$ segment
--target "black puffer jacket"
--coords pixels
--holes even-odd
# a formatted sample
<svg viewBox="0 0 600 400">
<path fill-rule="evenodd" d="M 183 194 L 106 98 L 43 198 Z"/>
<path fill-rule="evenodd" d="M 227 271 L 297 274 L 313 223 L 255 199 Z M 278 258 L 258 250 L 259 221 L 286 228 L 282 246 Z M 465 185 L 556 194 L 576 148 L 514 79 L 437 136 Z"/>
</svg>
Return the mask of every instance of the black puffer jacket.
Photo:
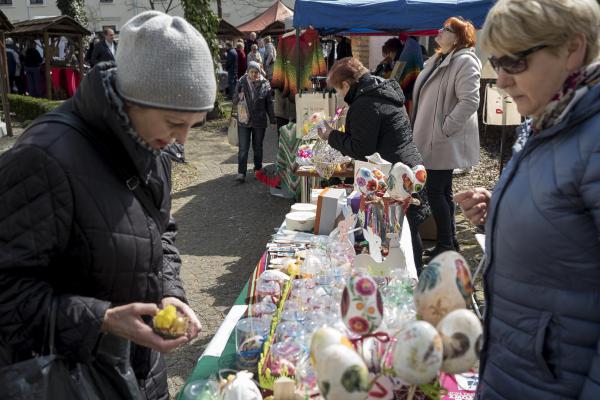
<svg viewBox="0 0 600 400">
<path fill-rule="evenodd" d="M 114 89 L 114 68 L 109 64 L 99 64 L 83 81 L 74 98 L 64 103 L 59 110 L 78 114 L 95 134 L 113 147 L 122 147 L 134 162 L 139 178 L 159 209 L 165 229 L 161 231 L 139 202 L 87 139 L 69 127 L 54 123 L 40 124 L 28 130 L 0 160 L 0 353 L 12 353 L 12 361 L 30 357 L 32 352 L 41 348 L 51 300 L 59 299 L 59 310 L 57 321 L 57 352 L 75 360 L 90 360 L 99 337 L 103 317 L 108 307 L 136 302 L 157 303 L 164 297 L 171 296 L 186 300 L 179 276 L 180 256 L 174 245 L 176 226 L 170 216 L 170 161 L 163 153 L 149 149 L 131 129 L 121 101 Z M 133 346 L 131 356 L 136 374 L 148 399 L 168 398 L 164 363 L 158 353 L 142 347 Z"/>
<path fill-rule="evenodd" d="M 355 83 L 351 87 L 344 99 L 349 106 L 346 119 L 345 132 L 333 131 L 329 137 L 329 144 L 343 154 L 364 161 L 365 157 L 377 152 L 386 160 L 393 164 L 399 162 L 412 166 L 422 164 L 422 158 L 413 141 L 409 118 L 404 107 L 404 96 L 398 82 L 365 74 Z"/>
</svg>

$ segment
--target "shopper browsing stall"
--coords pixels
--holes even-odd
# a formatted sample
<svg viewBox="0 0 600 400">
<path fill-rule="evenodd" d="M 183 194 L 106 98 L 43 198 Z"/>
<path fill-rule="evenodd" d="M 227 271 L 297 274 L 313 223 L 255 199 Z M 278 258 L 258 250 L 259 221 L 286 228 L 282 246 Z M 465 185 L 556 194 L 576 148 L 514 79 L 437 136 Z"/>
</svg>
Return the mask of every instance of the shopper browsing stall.
<svg viewBox="0 0 600 400">
<path fill-rule="evenodd" d="M 429 59 L 415 82 L 413 94 L 414 107 L 411 113 L 414 141 L 422 155 L 428 176 L 426 190 L 437 229 L 437 242 L 435 247 L 424 251 L 426 255 L 432 257 L 444 251 L 459 249 L 456 233 L 454 216 L 455 208 L 452 196 L 452 173 L 454 168 L 465 168 L 478 164 L 480 155 L 477 111 L 479 104 L 479 92 L 481 64 L 475 53 L 475 28 L 470 22 L 454 16 L 446 21 L 435 39 L 439 47 L 434 56 Z"/>
<path fill-rule="evenodd" d="M 344 155 L 360 160 L 365 160 L 365 157 L 377 152 L 387 161 L 393 163 L 401 162 L 411 167 L 424 163 L 421 156 L 413 141 L 409 120 L 404 107 L 404 96 L 397 81 L 387 81 L 371 75 L 358 59 L 348 57 L 336 62 L 328 75 L 328 85 L 334 88 L 349 106 L 344 133 L 329 127 L 319 133 L 322 138 Z M 427 216 L 428 207 L 422 206 L 409 208 L 408 218 L 411 228 L 415 261 L 419 271 L 422 264 L 421 255 L 422 247 L 417 227 Z"/>
<path fill-rule="evenodd" d="M 497 85 L 513 98 L 520 113 L 530 117 L 520 129 L 513 156 L 492 193 L 480 188 L 457 194 L 455 198 L 471 222 L 486 225 L 486 239 L 484 345 L 481 353 L 479 399 L 600 399 L 600 241 L 600 144 L 598 133 L 600 129 L 600 8 L 595 0 L 533 0 L 529 1 L 499 0 L 488 14 L 481 36 L 482 46 L 491 56 L 490 61 L 498 74 Z"/>
<path fill-rule="evenodd" d="M 249 149 L 251 142 L 254 156 L 254 173 L 262 169 L 263 153 L 263 142 L 267 126 L 267 116 L 271 125 L 275 125 L 274 107 L 271 94 L 271 87 L 268 81 L 261 75 L 261 65 L 253 61 L 248 64 L 248 71 L 240 78 L 234 92 L 233 104 L 238 107 L 238 133 L 239 137 L 238 170 L 236 177 L 237 182 L 245 182 Z"/>
<path fill-rule="evenodd" d="M 113 399 L 130 398 L 164 399 L 168 397 L 165 360 L 161 354 L 179 347 L 195 337 L 201 328 L 198 319 L 187 303 L 180 276 L 181 259 L 174 242 L 178 230 L 170 214 L 170 162 L 165 152 L 173 142 L 184 144 L 191 126 L 202 121 L 213 106 L 216 90 L 212 56 L 203 36 L 183 19 L 153 11 L 137 15 L 122 27 L 117 64 L 101 63 L 86 76 L 74 97 L 61 105 L 53 119 L 32 125 L 0 159 L 0 240 L 0 379 L 18 363 L 26 361 L 35 353 L 43 353 L 48 346 L 48 329 L 55 322 L 55 352 L 70 362 L 102 372 L 94 384 L 88 379 L 74 382 L 67 375 L 64 382 L 51 382 L 55 388 L 74 388 L 78 393 L 94 389 L 81 397 Z M 171 305 L 190 319 L 191 325 L 185 336 L 167 340 L 156 334 L 146 322 L 162 307 Z M 48 398 L 66 398 L 51 393 Z"/>
</svg>

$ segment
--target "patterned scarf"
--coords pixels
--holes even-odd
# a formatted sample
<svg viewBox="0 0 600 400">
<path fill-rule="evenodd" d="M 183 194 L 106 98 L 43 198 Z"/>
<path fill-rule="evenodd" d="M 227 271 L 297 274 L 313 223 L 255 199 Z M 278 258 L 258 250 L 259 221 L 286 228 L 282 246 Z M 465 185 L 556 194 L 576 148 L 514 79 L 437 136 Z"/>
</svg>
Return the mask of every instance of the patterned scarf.
<svg viewBox="0 0 600 400">
<path fill-rule="evenodd" d="M 540 118 L 532 120 L 531 130 L 533 134 L 549 128 L 556 125 L 562 121 L 576 103 L 588 92 L 591 87 L 600 82 L 600 62 L 598 62 L 584 67 L 570 75 L 566 80 L 561 90 L 553 97 L 551 101 L 546 107 L 544 112 Z"/>
</svg>

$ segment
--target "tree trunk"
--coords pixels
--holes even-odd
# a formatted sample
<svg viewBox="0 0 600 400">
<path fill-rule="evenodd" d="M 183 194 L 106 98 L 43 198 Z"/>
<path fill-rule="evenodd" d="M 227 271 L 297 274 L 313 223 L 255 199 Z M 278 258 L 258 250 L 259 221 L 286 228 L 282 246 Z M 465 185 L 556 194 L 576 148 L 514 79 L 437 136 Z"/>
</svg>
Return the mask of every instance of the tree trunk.
<svg viewBox="0 0 600 400">
<path fill-rule="evenodd" d="M 220 0 L 216 0 L 217 8 L 217 15 L 219 19 L 222 19 L 222 1 Z"/>
</svg>

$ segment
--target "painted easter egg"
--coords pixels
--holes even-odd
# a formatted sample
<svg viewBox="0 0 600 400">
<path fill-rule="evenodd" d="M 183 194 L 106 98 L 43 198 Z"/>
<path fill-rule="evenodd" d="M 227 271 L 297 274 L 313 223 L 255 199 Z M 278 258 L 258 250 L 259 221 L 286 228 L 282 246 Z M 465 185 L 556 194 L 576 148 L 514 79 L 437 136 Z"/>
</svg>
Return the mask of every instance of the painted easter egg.
<svg viewBox="0 0 600 400">
<path fill-rule="evenodd" d="M 425 167 L 422 165 L 417 165 L 412 169 L 414 174 L 414 178 L 413 189 L 415 193 L 422 191 L 425 186 L 425 185 L 427 178 L 427 173 Z"/>
<path fill-rule="evenodd" d="M 378 181 L 371 170 L 368 168 L 363 167 L 358 170 L 356 177 L 356 184 L 360 192 L 366 195 L 371 195 L 377 191 L 378 185 Z"/>
<path fill-rule="evenodd" d="M 378 186 L 377 187 L 377 191 L 383 191 L 387 190 L 387 177 L 381 170 L 377 169 L 373 169 L 371 172 L 377 181 Z"/>
<path fill-rule="evenodd" d="M 367 337 L 359 342 L 361 346 L 360 352 L 370 372 L 377 374 L 381 371 L 381 365 L 383 358 L 383 356 L 388 346 L 389 341 L 384 341 L 377 337 Z"/>
<path fill-rule="evenodd" d="M 453 310 L 465 308 L 473 292 L 470 269 L 465 259 L 458 253 L 454 251 L 447 251 L 435 257 L 423 271 L 420 276 L 418 284 L 414 292 L 414 297 L 417 314 L 424 320 L 432 324 L 437 325 L 441 319 Z"/>
<path fill-rule="evenodd" d="M 349 330 L 359 335 L 363 335 L 374 332 L 381 324 L 383 317 L 383 305 L 382 298 L 375 281 L 369 276 L 365 274 L 359 274 L 350 278 L 342 294 L 341 309 L 342 320 Z"/>
<path fill-rule="evenodd" d="M 322 359 L 317 363 L 316 367 L 318 386 L 323 397 L 328 400 L 365 400 L 368 395 L 369 382 L 368 369 L 361 357 L 353 349 L 349 348 L 344 345 L 337 344 L 329 346 L 325 350 Z"/>
<path fill-rule="evenodd" d="M 438 333 L 441 335 L 443 346 L 443 358 L 442 371 L 453 374 L 463 373 L 472 369 L 479 358 L 479 354 L 482 337 L 482 325 L 480 321 L 473 312 L 465 309 L 459 309 L 451 312 L 442 319 L 437 326 Z"/>
<path fill-rule="evenodd" d="M 436 377 L 441 367 L 443 358 L 443 353 L 441 337 L 433 326 L 427 322 L 423 321 L 413 321 L 404 326 L 395 336 L 392 343 L 388 347 L 384 356 L 382 364 L 382 371 L 384 375 L 389 375 L 397 377 L 407 384 L 423 384 L 432 382 Z"/>
<path fill-rule="evenodd" d="M 312 336 L 310 346 L 310 356 L 312 364 L 316 365 L 320 360 L 323 355 L 326 348 L 332 345 L 341 344 L 349 348 L 354 348 L 348 338 L 339 331 L 333 328 L 327 326 L 323 326 L 315 331 Z"/>
<path fill-rule="evenodd" d="M 388 193 L 393 199 L 402 201 L 411 196 L 414 190 L 414 173 L 411 168 L 401 162 L 394 164 L 389 174 L 388 181 Z"/>
</svg>

